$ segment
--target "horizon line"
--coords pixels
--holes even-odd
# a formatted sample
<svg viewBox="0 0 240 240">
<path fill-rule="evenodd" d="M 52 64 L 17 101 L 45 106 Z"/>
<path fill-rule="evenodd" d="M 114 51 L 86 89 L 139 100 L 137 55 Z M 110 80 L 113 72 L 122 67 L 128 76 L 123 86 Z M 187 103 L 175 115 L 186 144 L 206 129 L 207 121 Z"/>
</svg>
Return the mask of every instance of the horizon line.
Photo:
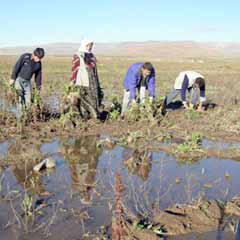
<svg viewBox="0 0 240 240">
<path fill-rule="evenodd" d="M 240 43 L 240 41 L 223 41 L 211 40 L 207 41 L 189 40 L 148 40 L 142 41 L 133 40 L 129 41 L 117 41 L 105 42 L 97 41 L 93 43 L 98 44 L 117 44 L 136 43 L 166 43 L 164 42 L 171 43 L 182 43 L 186 42 L 199 43 L 208 43 L 225 44 L 223 43 L 229 44 L 229 43 L 233 44 Z M 77 42 L 65 41 L 61 42 L 49 42 L 37 44 L 21 45 L 9 45 L 1 46 L 0 44 L 0 49 L 5 48 L 10 48 L 31 47 L 42 46 L 58 44 L 80 44 L 81 41 Z"/>
</svg>

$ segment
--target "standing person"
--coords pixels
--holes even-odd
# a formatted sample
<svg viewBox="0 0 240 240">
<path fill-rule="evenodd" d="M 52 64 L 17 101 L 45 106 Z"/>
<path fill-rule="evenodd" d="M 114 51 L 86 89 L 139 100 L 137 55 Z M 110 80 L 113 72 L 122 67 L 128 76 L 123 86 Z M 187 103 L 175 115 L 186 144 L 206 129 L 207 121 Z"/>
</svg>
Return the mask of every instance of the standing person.
<svg viewBox="0 0 240 240">
<path fill-rule="evenodd" d="M 26 53 L 20 56 L 13 69 L 13 71 L 9 83 L 12 87 L 13 84 L 15 88 L 18 93 L 19 97 L 18 107 L 18 114 L 21 115 L 22 113 L 22 108 L 30 106 L 31 102 L 31 95 L 32 91 L 31 84 L 31 79 L 34 74 L 35 76 L 35 80 L 36 88 L 39 92 L 41 90 L 42 80 L 42 68 L 41 59 L 44 57 L 45 53 L 43 48 L 36 48 L 32 54 L 30 53 Z"/>
<path fill-rule="evenodd" d="M 95 57 L 92 51 L 94 45 L 93 41 L 85 39 L 81 43 L 78 53 L 74 54 L 72 64 L 72 74 L 70 78 L 71 84 L 75 86 L 80 86 L 80 103 L 81 105 L 87 113 L 89 115 L 95 118 L 99 117 L 99 108 L 101 104 L 102 98 L 102 91 L 100 86 L 98 74 L 97 69 L 97 62 Z"/>
<path fill-rule="evenodd" d="M 181 96 L 181 100 L 183 104 L 184 108 L 189 109 L 196 107 L 198 103 L 197 111 L 201 111 L 203 110 L 202 105 L 205 100 L 206 102 L 205 93 L 205 83 L 204 76 L 194 71 L 182 71 L 178 76 L 175 81 L 174 88 L 171 93 L 166 96 L 164 103 L 165 107 L 167 108 L 170 103 L 180 94 Z M 189 106 L 186 100 L 186 95 L 187 91 L 191 94 L 191 98 Z"/>
<path fill-rule="evenodd" d="M 131 102 L 132 103 L 136 103 L 136 90 L 138 90 L 140 103 L 144 103 L 146 90 L 148 89 L 150 102 L 152 102 L 154 97 L 155 91 L 155 71 L 153 66 L 150 62 L 146 62 L 144 63 L 136 63 L 130 66 L 125 77 L 124 84 L 124 95 L 123 100 L 122 113 L 126 112 Z"/>
</svg>

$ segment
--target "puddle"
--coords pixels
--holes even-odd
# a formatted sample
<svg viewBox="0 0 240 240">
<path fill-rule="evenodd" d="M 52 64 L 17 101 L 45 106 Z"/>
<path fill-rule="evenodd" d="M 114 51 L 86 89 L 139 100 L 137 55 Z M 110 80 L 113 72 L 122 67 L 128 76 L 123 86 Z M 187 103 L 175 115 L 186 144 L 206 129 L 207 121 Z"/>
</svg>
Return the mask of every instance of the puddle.
<svg viewBox="0 0 240 240">
<path fill-rule="evenodd" d="M 52 195 L 46 199 L 48 206 L 45 211 L 45 215 L 39 218 L 39 224 L 49 220 L 52 215 L 56 213 L 55 224 L 51 226 L 52 239 L 57 239 L 60 235 L 64 238 L 66 233 L 69 239 L 78 237 L 84 232 L 95 232 L 103 225 L 111 225 L 112 211 L 111 207 L 114 203 L 114 181 L 116 173 L 120 172 L 125 187 L 124 196 L 124 203 L 135 213 L 150 213 L 153 205 L 164 209 L 178 203 L 189 203 L 200 196 L 204 196 L 208 199 L 215 199 L 226 201 L 239 194 L 240 170 L 240 163 L 234 160 L 211 158 L 205 158 L 194 164 L 178 162 L 174 156 L 161 152 L 139 153 L 139 159 L 144 155 L 148 160 L 126 161 L 136 154 L 133 149 L 117 146 L 110 150 L 96 147 L 98 140 L 105 137 L 86 136 L 78 139 L 71 138 L 65 139 L 56 138 L 51 142 L 42 144 L 38 150 L 43 155 L 50 156 L 56 160 L 57 166 L 55 170 L 43 172 L 36 180 L 31 172 L 33 165 L 27 169 L 17 164 L 3 171 L 2 194 L 6 197 L 10 191 L 22 191 L 34 183 L 32 193 L 37 200 L 43 192 L 48 192 Z M 8 224 L 9 218 L 13 218 L 10 206 L 0 202 L 0 209 L 6 209 L 6 214 L 0 213 L 0 222 L 2 226 Z M 8 151 L 9 141 L 0 143 L 0 154 L 6 157 L 12 153 Z M 76 216 L 79 211 L 88 213 L 90 219 L 84 220 L 84 227 L 82 221 Z M 225 239 L 217 238 L 216 232 L 204 234 L 202 239 Z M 217 142 L 203 140 L 204 147 L 219 146 Z M 0 231 L 1 236 L 10 236 L 11 232 L 9 228 Z M 200 239 L 194 234 L 185 239 Z M 32 239 L 37 239 L 38 234 L 34 235 Z M 240 147 L 236 142 L 235 147 Z M 228 234 L 222 231 L 222 235 Z M 27 174 L 30 180 L 26 179 Z M 20 205 L 16 202 L 16 206 Z"/>
<path fill-rule="evenodd" d="M 0 157 L 5 158 L 7 156 L 8 150 L 8 141 L 3 141 L 5 142 L 1 142 L 0 145 Z"/>
<path fill-rule="evenodd" d="M 50 95 L 52 96 L 47 96 L 43 98 L 43 104 L 47 106 L 51 113 L 59 113 L 60 111 L 60 105 L 61 105 L 60 101 L 60 97 L 56 95 Z"/>
<path fill-rule="evenodd" d="M 8 154 L 9 148 L 11 144 L 15 144 L 17 142 L 14 140 L 10 140 L 6 141 L 0 142 L 0 159 L 2 158 L 6 158 Z"/>
<path fill-rule="evenodd" d="M 56 139 L 49 143 L 42 144 L 40 148 L 40 152 L 44 154 L 54 154 L 59 152 L 59 146 L 60 142 L 59 139 Z"/>
<path fill-rule="evenodd" d="M 13 113 L 16 114 L 17 112 L 17 110 L 15 106 L 9 105 L 4 97 L 0 95 L 0 111 Z"/>
<path fill-rule="evenodd" d="M 43 105 L 49 110 L 52 115 L 57 114 L 60 112 L 60 103 L 59 96 L 55 95 L 51 95 L 43 98 Z M 17 116 L 18 112 L 16 105 L 13 105 L 8 102 L 5 97 L 3 93 L 2 96 L 0 92 L 0 111 L 12 113 Z"/>
<path fill-rule="evenodd" d="M 175 240 L 209 240 L 237 240 L 240 238 L 236 238 L 235 234 L 234 234 L 230 232 L 217 231 L 213 231 L 211 232 L 200 234 L 194 234 L 181 236 L 177 237 L 170 238 L 168 239 Z"/>
<path fill-rule="evenodd" d="M 238 142 L 229 142 L 215 141 L 204 138 L 202 141 L 202 146 L 207 149 L 211 149 L 212 148 L 221 150 L 232 149 L 240 149 L 240 143 Z"/>
</svg>

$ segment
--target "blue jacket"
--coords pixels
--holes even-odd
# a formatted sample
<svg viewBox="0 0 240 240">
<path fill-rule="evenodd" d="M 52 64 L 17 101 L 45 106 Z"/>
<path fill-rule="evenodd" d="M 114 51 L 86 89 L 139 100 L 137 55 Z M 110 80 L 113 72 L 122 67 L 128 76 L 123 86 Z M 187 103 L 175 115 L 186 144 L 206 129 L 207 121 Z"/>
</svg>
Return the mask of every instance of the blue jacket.
<svg viewBox="0 0 240 240">
<path fill-rule="evenodd" d="M 142 67 L 144 63 L 136 63 L 132 65 L 131 65 L 125 77 L 124 83 L 124 87 L 125 89 L 130 91 L 130 100 L 135 99 L 136 92 L 136 88 L 139 86 L 141 78 L 140 68 Z M 155 71 L 153 68 L 153 70 L 148 78 L 147 77 L 146 88 L 148 89 L 150 98 L 151 97 L 154 97 L 155 91 Z"/>
</svg>

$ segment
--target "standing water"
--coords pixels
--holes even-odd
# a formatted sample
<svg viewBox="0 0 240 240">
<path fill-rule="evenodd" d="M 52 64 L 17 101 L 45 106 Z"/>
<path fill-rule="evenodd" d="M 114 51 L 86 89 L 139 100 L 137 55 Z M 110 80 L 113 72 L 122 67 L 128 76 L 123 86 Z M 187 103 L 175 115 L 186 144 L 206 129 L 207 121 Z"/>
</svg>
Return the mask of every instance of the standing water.
<svg viewBox="0 0 240 240">
<path fill-rule="evenodd" d="M 52 170 L 45 170 L 38 174 L 33 173 L 32 169 L 35 163 L 30 161 L 25 165 L 17 161 L 22 154 L 21 147 L 15 146 L 15 151 L 11 152 L 11 146 L 16 145 L 15 141 L 0 142 L 0 157 L 4 160 L 16 157 L 16 162 L 9 167 L 2 169 L 1 176 L 1 192 L 0 211 L 1 239 L 13 239 L 17 236 L 23 239 L 27 236 L 31 239 L 39 239 L 43 236 L 51 236 L 51 239 L 74 239 L 88 233 L 97 233 L 102 226 L 111 226 L 114 203 L 114 183 L 116 174 L 120 173 L 125 187 L 124 194 L 124 204 L 136 214 L 152 216 L 153 206 L 163 209 L 170 207 L 177 203 L 189 203 L 201 196 L 209 200 L 214 199 L 226 201 L 239 194 L 240 170 L 240 162 L 227 159 L 205 158 L 193 163 L 179 162 L 174 156 L 161 152 L 138 151 L 127 147 L 117 146 L 110 148 L 97 147 L 100 138 L 96 136 L 85 136 L 79 139 L 71 138 L 62 139 L 58 137 L 51 142 L 36 146 L 33 152 L 38 154 L 43 158 L 49 157 L 56 161 L 56 168 Z M 29 227 L 27 235 L 19 226 L 24 224 L 19 219 L 24 218 L 23 204 L 27 192 L 32 198 L 32 207 L 37 208 L 41 206 L 39 212 L 35 212 L 34 224 Z M 204 239 L 222 239 L 227 236 L 229 240 L 231 236 L 223 232 L 214 232 L 201 235 Z M 198 239 L 198 234 L 187 236 L 185 239 Z M 140 161 L 142 154 L 146 156 L 145 160 Z M 34 158 L 33 154 L 30 159 Z"/>
</svg>

